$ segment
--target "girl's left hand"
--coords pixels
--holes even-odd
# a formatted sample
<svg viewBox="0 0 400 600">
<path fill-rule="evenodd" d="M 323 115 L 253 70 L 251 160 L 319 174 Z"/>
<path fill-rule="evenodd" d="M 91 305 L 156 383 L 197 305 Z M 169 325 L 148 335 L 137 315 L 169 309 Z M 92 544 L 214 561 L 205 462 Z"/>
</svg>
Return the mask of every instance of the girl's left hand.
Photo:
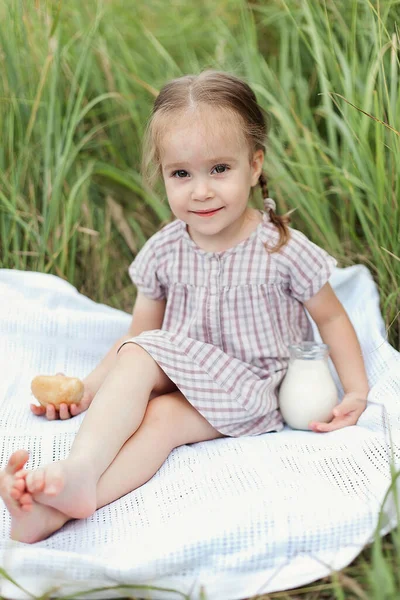
<svg viewBox="0 0 400 600">
<path fill-rule="evenodd" d="M 328 432 L 356 424 L 360 416 L 365 409 L 367 404 L 367 399 L 357 392 L 351 392 L 344 395 L 342 402 L 333 409 L 333 419 L 328 423 L 312 421 L 310 424 L 310 429 L 315 432 Z"/>
</svg>

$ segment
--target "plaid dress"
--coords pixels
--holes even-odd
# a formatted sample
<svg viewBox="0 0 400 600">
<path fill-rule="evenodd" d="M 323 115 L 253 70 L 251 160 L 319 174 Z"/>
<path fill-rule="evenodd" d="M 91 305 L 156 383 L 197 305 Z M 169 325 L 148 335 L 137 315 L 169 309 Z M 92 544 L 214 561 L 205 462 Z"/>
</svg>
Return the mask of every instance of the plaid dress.
<svg viewBox="0 0 400 600">
<path fill-rule="evenodd" d="M 140 292 L 152 299 L 166 299 L 166 309 L 161 329 L 144 332 L 128 340 L 143 347 L 154 359 L 191 404 L 221 433 L 230 436 L 252 435 L 281 430 L 284 425 L 278 407 L 278 388 L 287 370 L 289 358 L 288 344 L 313 339 L 311 326 L 302 303 L 315 295 L 328 280 L 337 263 L 335 259 L 297 230 L 290 228 L 291 239 L 278 253 L 268 253 L 264 244 L 274 246 L 278 240 L 278 233 L 267 212 L 262 212 L 262 220 L 248 238 L 233 247 L 221 252 L 209 252 L 199 248 L 191 238 L 183 221 L 176 220 L 166 225 L 146 242 L 129 268 L 130 277 Z"/>
</svg>

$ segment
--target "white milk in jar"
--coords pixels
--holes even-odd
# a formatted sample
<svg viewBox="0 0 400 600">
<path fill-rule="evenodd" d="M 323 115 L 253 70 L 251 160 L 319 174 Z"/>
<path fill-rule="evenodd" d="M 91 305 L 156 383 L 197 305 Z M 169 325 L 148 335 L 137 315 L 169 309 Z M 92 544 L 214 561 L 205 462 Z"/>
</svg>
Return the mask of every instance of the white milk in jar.
<svg viewBox="0 0 400 600">
<path fill-rule="evenodd" d="M 289 346 L 290 357 L 288 370 L 279 390 L 279 404 L 282 415 L 287 424 L 292 428 L 307 430 L 311 421 L 328 422 L 332 417 L 332 411 L 338 401 L 337 390 L 329 369 L 328 362 L 329 349 L 327 345 L 314 342 L 303 342 Z"/>
</svg>

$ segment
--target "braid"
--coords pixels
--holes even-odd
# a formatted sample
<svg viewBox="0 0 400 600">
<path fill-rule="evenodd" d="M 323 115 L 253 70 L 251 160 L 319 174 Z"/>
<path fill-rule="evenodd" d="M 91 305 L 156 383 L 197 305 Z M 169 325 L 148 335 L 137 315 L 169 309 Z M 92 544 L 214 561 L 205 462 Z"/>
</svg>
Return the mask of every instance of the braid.
<svg viewBox="0 0 400 600">
<path fill-rule="evenodd" d="M 266 250 L 271 253 L 279 251 L 288 241 L 290 237 L 290 234 L 288 226 L 291 220 L 289 214 L 283 215 L 277 215 L 273 208 L 269 207 L 268 211 L 271 223 L 275 225 L 279 233 L 279 239 L 276 246 L 272 247 L 265 243 Z M 266 174 L 262 171 L 259 177 L 259 184 L 261 188 L 264 202 L 269 199 L 269 193 Z"/>
</svg>

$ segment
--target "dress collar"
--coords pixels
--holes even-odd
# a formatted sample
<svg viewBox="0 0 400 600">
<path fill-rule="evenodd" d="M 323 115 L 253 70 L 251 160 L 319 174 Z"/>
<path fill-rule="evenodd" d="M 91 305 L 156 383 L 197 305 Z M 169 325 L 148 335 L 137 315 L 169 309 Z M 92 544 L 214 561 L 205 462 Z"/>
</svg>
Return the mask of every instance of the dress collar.
<svg viewBox="0 0 400 600">
<path fill-rule="evenodd" d="M 232 247 L 222 251 L 214 252 L 205 250 L 199 247 L 190 236 L 188 232 L 186 223 L 184 221 L 180 221 L 182 229 L 182 236 L 185 242 L 189 246 L 197 253 L 205 257 L 211 258 L 216 257 L 221 258 L 235 253 L 243 248 L 253 241 L 258 235 L 260 231 L 270 220 L 269 214 L 263 211 L 258 211 L 262 214 L 262 219 L 248 237 Z"/>
</svg>

